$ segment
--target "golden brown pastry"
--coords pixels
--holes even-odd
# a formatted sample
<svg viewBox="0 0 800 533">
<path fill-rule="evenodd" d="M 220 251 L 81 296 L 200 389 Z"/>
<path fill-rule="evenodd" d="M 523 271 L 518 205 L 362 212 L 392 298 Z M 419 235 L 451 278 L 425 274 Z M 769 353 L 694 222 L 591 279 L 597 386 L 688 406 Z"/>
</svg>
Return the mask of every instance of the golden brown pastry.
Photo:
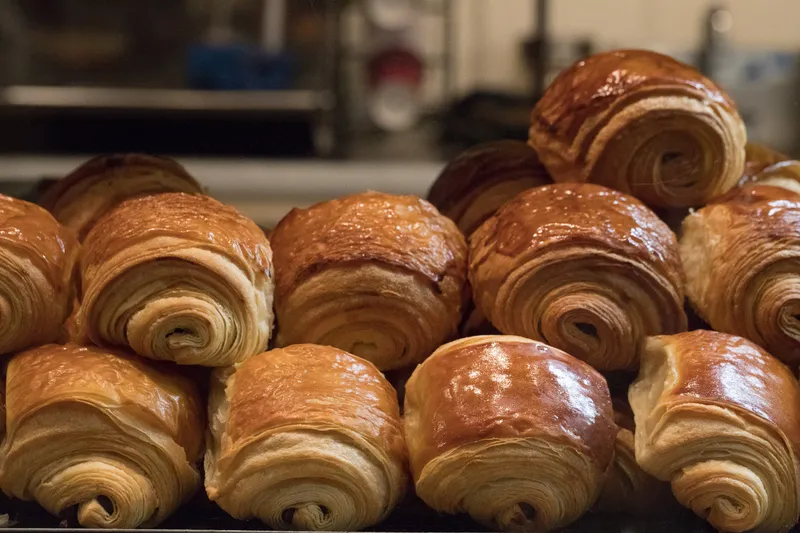
<svg viewBox="0 0 800 533">
<path fill-rule="evenodd" d="M 461 231 L 468 236 L 503 204 L 521 192 L 530 188 L 551 183 L 551 179 L 534 150 L 523 141 L 502 140 L 479 144 L 463 152 L 449 162 L 439 175 L 428 192 L 428 199 L 441 213 L 455 221 Z"/>
<path fill-rule="evenodd" d="M 692 68 L 664 55 L 642 50 L 621 50 L 597 54 L 576 63 L 557 77 L 533 110 L 529 140 L 555 181 L 595 182 L 635 196 L 651 206 L 675 207 L 700 205 L 735 186 L 742 175 L 744 165 L 746 137 L 745 126 L 732 101 L 719 87 Z"/>
<path fill-rule="evenodd" d="M 644 470 L 660 479 L 671 482 L 672 489 L 679 502 L 707 520 L 719 531 L 739 532 L 743 531 L 770 532 L 788 531 L 799 519 L 800 503 L 798 452 L 800 448 L 800 385 L 787 367 L 752 343 L 741 338 L 721 333 L 700 330 L 671 336 L 654 337 L 648 340 L 639 376 L 628 392 L 636 423 L 635 446 L 636 460 Z"/>
<path fill-rule="evenodd" d="M 743 177 L 740 182 L 740 186 L 754 185 L 754 184 L 780 187 L 789 191 L 800 194 L 800 161 L 794 160 L 784 160 L 764 168 L 752 175 Z"/>
<path fill-rule="evenodd" d="M 75 230 L 82 241 L 93 226 L 106 213 L 127 199 L 150 194 L 169 192 L 202 193 L 202 188 L 179 163 L 167 158 L 141 154 L 97 156 L 82 165 L 48 189 L 42 199 L 41 204 L 63 224 Z"/>
<path fill-rule="evenodd" d="M 179 193 L 166 193 L 127 200 L 96 223 L 84 242 L 81 266 L 83 291 L 78 323 L 88 338 L 98 345 L 128 346 L 142 356 L 185 364 L 212 366 L 230 365 L 266 349 L 273 323 L 272 300 L 274 285 L 270 244 L 260 229 L 235 209 L 205 196 Z"/>
<path fill-rule="evenodd" d="M 745 152 L 745 162 L 742 182 L 748 182 L 754 177 L 766 168 L 780 162 L 790 160 L 791 158 L 766 146 L 757 143 L 747 142 Z"/>
<path fill-rule="evenodd" d="M 277 339 L 279 347 L 303 342 L 334 346 L 371 361 L 381 370 L 398 368 L 421 361 L 443 342 L 456 334 L 465 293 L 467 252 L 465 240 L 452 221 L 442 215 L 429 203 L 416 197 L 367 192 L 317 204 L 307 209 L 294 209 L 274 228 L 271 241 L 275 255 L 276 275 L 276 316 L 280 327 Z"/>
<path fill-rule="evenodd" d="M 13 358 L 8 366 L 6 395 L 7 431 L 0 456 L 0 486 L 7 495 L 26 500 L 35 500 L 55 516 L 76 505 L 78 522 L 85 527 L 110 528 L 152 527 L 160 523 L 200 487 L 200 477 L 195 464 L 202 454 L 204 423 L 201 399 L 191 381 L 175 374 L 174 368 L 158 366 L 131 355 L 69 344 L 48 345 L 21 353 Z"/>
<path fill-rule="evenodd" d="M 782 188 L 760 185 L 752 185 L 734 190 L 686 218 L 680 243 L 682 257 L 687 280 L 687 293 L 692 304 L 700 316 L 716 330 L 739 335 L 754 341 L 785 362 L 795 364 L 800 362 L 800 196 Z"/>
<path fill-rule="evenodd" d="M 580 517 L 597 499 L 613 454 L 616 431 L 608 388 L 602 376 L 586 364 L 558 350 L 532 340 L 509 336 L 478 336 L 455 341 L 441 347 L 415 370 L 407 384 L 404 410 L 406 437 L 417 494 L 433 509 L 446 513 L 466 512 L 479 522 L 493 529 L 515 531 L 545 531 L 565 526 Z"/>
<path fill-rule="evenodd" d="M 470 280 L 476 305 L 501 332 L 540 340 L 574 355 L 602 371 L 637 367 L 639 350 L 646 335 L 683 331 L 686 327 L 682 273 L 675 235 L 648 209 L 633 197 L 593 184 L 554 184 L 526 191 L 507 203 L 472 235 L 470 241 Z"/>
<path fill-rule="evenodd" d="M 395 391 L 378 370 L 370 363 L 333 347 L 304 344 L 265 352 L 231 368 L 216 370 L 213 376 L 209 406 L 210 442 L 205 461 L 207 495 L 232 516 L 241 519 L 258 518 L 274 529 L 353 531 L 378 523 L 389 515 L 404 493 L 407 482 L 405 467 L 407 457 Z"/>
<path fill-rule="evenodd" d="M 79 251 L 79 247 L 73 232 L 62 226 L 46 211 L 40 207 L 22 200 L 0 195 L 0 354 L 10 353 L 35 345 L 57 341 L 60 335 L 62 325 L 70 312 L 74 294 L 73 275 Z"/>
</svg>

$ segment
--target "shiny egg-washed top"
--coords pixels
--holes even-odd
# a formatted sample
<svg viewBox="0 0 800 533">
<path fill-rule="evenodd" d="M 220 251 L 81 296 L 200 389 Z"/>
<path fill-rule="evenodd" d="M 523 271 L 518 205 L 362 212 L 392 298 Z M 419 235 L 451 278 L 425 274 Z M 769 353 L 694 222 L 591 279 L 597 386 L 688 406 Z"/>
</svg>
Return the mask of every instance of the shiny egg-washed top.
<svg viewBox="0 0 800 533">
<path fill-rule="evenodd" d="M 72 267 L 78 252 L 79 246 L 73 231 L 60 225 L 50 213 L 34 204 L 0 194 L 0 242 L 4 246 L 16 250 L 38 267 L 58 293 L 71 290 L 70 283 Z"/>
<path fill-rule="evenodd" d="M 721 89 L 695 69 L 668 56 L 645 50 L 620 50 L 596 54 L 578 62 L 560 73 L 546 91 L 533 110 L 531 120 L 532 127 L 569 146 L 586 122 L 597 117 L 621 103 L 649 96 L 674 95 L 678 91 L 688 91 L 707 101 L 719 104 L 729 109 L 735 109 L 734 103 Z"/>
<path fill-rule="evenodd" d="M 589 457 L 602 472 L 612 459 L 617 430 L 607 384 L 603 377 L 589 365 L 561 351 L 536 341 L 506 336 L 469 337 L 443 346 L 417 368 L 406 385 L 405 414 L 415 480 L 430 460 L 461 445 L 471 444 L 483 439 L 541 438 L 571 445 L 579 452 Z"/>
<path fill-rule="evenodd" d="M 757 416 L 773 424 L 786 435 L 793 447 L 796 457 L 800 458 L 800 386 L 788 367 L 753 343 L 738 336 L 703 330 L 697 330 L 691 332 L 655 337 L 654 342 L 662 342 L 674 359 L 675 383 L 671 388 L 665 390 L 659 401 L 660 406 L 668 408 L 687 403 L 703 403 L 746 412 Z"/>
<path fill-rule="evenodd" d="M 12 358 L 7 371 L 6 407 L 10 432 L 26 417 L 45 407 L 59 403 L 82 402 L 93 406 L 101 411 L 108 410 L 112 419 L 115 412 L 126 412 L 132 417 L 164 431 L 186 451 L 188 461 L 194 462 L 202 456 L 205 426 L 204 405 L 199 393 L 191 380 L 179 375 L 174 367 L 144 360 L 133 355 L 94 347 L 81 347 L 74 344 L 60 345 L 51 344 L 25 351 Z"/>
<path fill-rule="evenodd" d="M 789 157 L 766 146 L 757 143 L 747 142 L 745 150 L 745 165 L 742 179 L 740 186 L 745 183 L 753 180 L 755 176 L 768 167 L 790 159 Z"/>
<path fill-rule="evenodd" d="M 269 242 L 260 228 L 234 208 L 221 203 L 207 196 L 181 193 L 164 193 L 127 200 L 101 218 L 84 241 L 81 268 L 84 273 L 98 268 L 117 254 L 142 242 L 160 237 L 170 237 L 183 240 L 182 248 L 204 248 L 224 254 L 234 261 L 268 277 L 271 275 L 272 261 Z"/>
<path fill-rule="evenodd" d="M 465 197 L 478 190 L 495 183 L 528 178 L 543 185 L 552 181 L 535 151 L 525 142 L 513 140 L 501 140 L 479 144 L 461 153 L 449 162 L 439 175 L 427 194 L 427 199 L 444 214 L 449 215 L 448 211 Z"/>
<path fill-rule="evenodd" d="M 396 392 L 374 365 L 348 353 L 332 347 L 307 344 L 298 344 L 256 355 L 237 365 L 235 371 L 228 379 L 226 394 L 229 404 L 222 455 L 237 449 L 264 433 L 283 428 L 287 431 L 307 429 L 323 430 L 337 428 L 360 435 L 387 452 L 393 458 L 404 463 L 406 455 Z"/>
<path fill-rule="evenodd" d="M 757 241 L 779 245 L 800 245 L 800 194 L 778 187 L 754 184 L 734 189 L 719 197 L 697 212 L 698 216 L 713 218 L 715 231 L 727 238 L 718 239 L 719 245 L 726 245 L 739 253 L 745 252 Z M 726 251 L 720 250 L 716 257 L 730 257 Z"/>
<path fill-rule="evenodd" d="M 683 277 L 676 237 L 666 224 L 643 204 L 631 196 L 598 185 L 587 183 L 562 183 L 540 187 L 526 191 L 507 203 L 475 232 L 471 239 L 471 249 L 475 251 L 472 261 L 487 260 L 491 251 L 510 257 L 534 254 L 551 247 L 568 245 L 595 246 L 649 263 L 676 286 L 683 286 Z"/>
<path fill-rule="evenodd" d="M 375 262 L 408 270 L 423 276 L 436 285 L 446 276 L 452 276 L 461 287 L 466 279 L 466 242 L 454 222 L 442 215 L 429 203 L 416 197 L 367 192 L 316 204 L 307 209 L 294 209 L 281 220 L 271 235 L 276 267 L 276 288 L 278 297 L 285 296 L 307 277 L 327 266 L 339 266 L 346 263 Z"/>
</svg>

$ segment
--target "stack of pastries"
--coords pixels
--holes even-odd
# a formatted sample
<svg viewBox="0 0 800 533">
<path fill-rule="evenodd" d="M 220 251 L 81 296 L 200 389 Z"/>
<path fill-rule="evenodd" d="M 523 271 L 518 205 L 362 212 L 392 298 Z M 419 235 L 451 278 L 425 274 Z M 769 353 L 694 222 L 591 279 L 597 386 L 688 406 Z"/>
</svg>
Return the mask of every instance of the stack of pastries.
<svg viewBox="0 0 800 533">
<path fill-rule="evenodd" d="M 257 519 L 273 529 L 348 531 L 374 527 L 414 496 L 438 514 L 465 514 L 489 529 L 536 532 L 563 528 L 589 514 L 633 515 L 641 519 L 671 520 L 685 507 L 721 531 L 788 532 L 800 516 L 800 163 L 770 148 L 749 142 L 735 105 L 722 89 L 687 65 L 651 51 L 624 50 L 592 55 L 559 74 L 532 112 L 528 142 L 505 140 L 472 147 L 446 165 L 425 198 L 368 191 L 292 210 L 270 232 L 210 196 L 180 164 L 165 158 L 133 154 L 94 158 L 56 184 L 37 205 L 0 195 L 0 352 L 6 361 L 0 387 L 0 489 L 11 498 L 36 501 L 50 513 L 86 527 L 127 528 L 158 526 L 199 491 L 234 520 Z M 700 317 L 705 328 L 690 330 L 688 315 Z"/>
</svg>

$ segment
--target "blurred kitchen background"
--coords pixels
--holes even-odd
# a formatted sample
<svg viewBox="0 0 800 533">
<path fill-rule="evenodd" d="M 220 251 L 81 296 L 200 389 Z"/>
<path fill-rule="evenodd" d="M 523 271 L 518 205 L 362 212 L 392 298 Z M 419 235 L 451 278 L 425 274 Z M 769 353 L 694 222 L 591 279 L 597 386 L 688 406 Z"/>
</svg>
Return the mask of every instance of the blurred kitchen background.
<svg viewBox="0 0 800 533">
<path fill-rule="evenodd" d="M 655 49 L 694 64 L 720 83 L 735 97 L 752 138 L 794 155 L 800 153 L 800 33 L 796 29 L 800 5 L 796 0 L 61 0 L 0 0 L 0 191 L 34 199 L 45 180 L 59 177 L 97 153 L 143 151 L 175 156 L 221 200 L 235 204 L 262 225 L 271 226 L 291 207 L 370 188 L 423 195 L 448 157 L 471 144 L 497 138 L 526 138 L 529 112 L 538 95 L 558 71 L 591 52 L 620 47 Z"/>
</svg>

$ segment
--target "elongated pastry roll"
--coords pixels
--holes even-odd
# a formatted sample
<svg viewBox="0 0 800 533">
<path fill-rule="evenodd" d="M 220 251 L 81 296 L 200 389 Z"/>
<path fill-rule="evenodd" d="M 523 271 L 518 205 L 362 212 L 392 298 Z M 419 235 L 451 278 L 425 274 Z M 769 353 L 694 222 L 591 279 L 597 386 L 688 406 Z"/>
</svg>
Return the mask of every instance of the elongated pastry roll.
<svg viewBox="0 0 800 533">
<path fill-rule="evenodd" d="M 522 141 L 502 140 L 479 144 L 463 152 L 449 162 L 439 175 L 428 192 L 428 199 L 441 213 L 455 221 L 461 231 L 468 236 L 503 204 L 524 190 L 553 182 L 533 149 Z"/>
<path fill-rule="evenodd" d="M 420 361 L 457 332 L 466 290 L 466 242 L 454 223 L 442 215 L 429 203 L 416 197 L 367 192 L 317 204 L 307 209 L 294 209 L 273 229 L 272 238 L 276 269 L 276 314 L 280 328 L 277 339 L 278 346 L 308 343 L 334 346 L 371 361 L 381 370 L 399 368 Z"/>
<path fill-rule="evenodd" d="M 304 344 L 270 351 L 253 357 L 231 368 L 216 370 L 213 376 L 209 407 L 210 441 L 205 460 L 207 495 L 232 516 L 241 519 L 258 518 L 274 529 L 352 531 L 378 523 L 389 515 L 404 493 L 407 482 L 405 467 L 406 453 L 396 393 L 380 372 L 370 363 L 333 347 Z"/>
<path fill-rule="evenodd" d="M 786 366 L 749 341 L 728 334 L 699 330 L 676 335 L 655 337 L 648 340 L 639 376 L 628 393 L 636 424 L 635 445 L 636 459 L 643 469 L 660 479 L 671 482 L 673 491 L 679 502 L 707 520 L 719 531 L 739 532 L 743 531 L 772 532 L 788 531 L 798 520 L 800 505 L 798 452 L 800 448 L 800 385 Z"/>
<path fill-rule="evenodd" d="M 272 300 L 274 287 L 270 243 L 257 225 L 234 209 L 205 196 L 176 193 L 166 193 L 128 200 L 110 212 L 97 223 L 84 241 L 81 265 L 83 292 L 78 323 L 89 339 L 99 345 L 128 346 L 142 356 L 185 364 L 212 366 L 230 365 L 266 349 L 273 323 Z"/>
<path fill-rule="evenodd" d="M 719 87 L 692 68 L 669 57 L 648 51 L 621 50 L 597 54 L 574 64 L 556 78 L 533 110 L 529 142 L 556 181 L 594 182 L 634 195 L 649 205 L 664 207 L 686 207 L 700 205 L 734 187 L 743 174 L 746 139 L 745 126 L 732 101 Z"/>
<path fill-rule="evenodd" d="M 0 195 L 0 354 L 10 353 L 38 344 L 53 342 L 59 338 L 64 321 L 70 313 L 74 295 L 73 276 L 79 250 L 78 244 L 73 232 L 62 226 L 44 209 L 28 202 Z"/>
<path fill-rule="evenodd" d="M 800 195 L 778 187 L 752 185 L 731 192 L 685 219 L 680 245 L 687 281 L 687 294 L 698 314 L 716 330 L 739 335 L 754 341 L 785 362 L 793 364 L 800 362 Z"/>
<path fill-rule="evenodd" d="M 682 274 L 676 239 L 668 227 L 636 199 L 594 184 L 555 184 L 526 191 L 506 204 L 471 236 L 469 274 L 475 302 L 492 324 L 502 332 L 540 340 L 565 351 L 601 370 L 637 368 L 639 350 L 646 335 L 683 331 L 686 327 Z"/>
<path fill-rule="evenodd" d="M 6 398 L 7 430 L 0 457 L 0 486 L 7 495 L 26 500 L 35 500 L 55 516 L 76 505 L 78 522 L 86 527 L 123 529 L 158 525 L 193 494 L 200 485 L 200 476 L 194 464 L 202 455 L 204 422 L 200 396 L 191 381 L 175 374 L 174 369 L 154 365 L 131 355 L 69 344 L 44 346 L 16 355 L 8 365 Z"/>
<path fill-rule="evenodd" d="M 773 186 L 782 188 L 792 192 L 800 194 L 800 161 L 787 159 L 765 167 L 753 175 L 745 176 L 740 182 L 740 186 L 746 186 L 755 184 Z"/>
<path fill-rule="evenodd" d="M 82 241 L 89 231 L 103 215 L 125 200 L 144 195 L 167 192 L 202 193 L 202 188 L 179 163 L 167 158 L 140 154 L 100 156 L 88 161 L 48 189 L 42 199 L 41 204 L 63 224 L 75 230 Z"/>
<path fill-rule="evenodd" d="M 580 517 L 597 499 L 613 454 L 616 431 L 608 388 L 601 375 L 584 363 L 556 349 L 526 338 L 507 336 L 478 336 L 455 341 L 443 346 L 417 368 L 407 383 L 404 412 L 406 437 L 417 494 L 433 509 L 447 513 L 465 512 L 487 527 L 505 531 L 545 531 L 565 526 Z"/>
</svg>

